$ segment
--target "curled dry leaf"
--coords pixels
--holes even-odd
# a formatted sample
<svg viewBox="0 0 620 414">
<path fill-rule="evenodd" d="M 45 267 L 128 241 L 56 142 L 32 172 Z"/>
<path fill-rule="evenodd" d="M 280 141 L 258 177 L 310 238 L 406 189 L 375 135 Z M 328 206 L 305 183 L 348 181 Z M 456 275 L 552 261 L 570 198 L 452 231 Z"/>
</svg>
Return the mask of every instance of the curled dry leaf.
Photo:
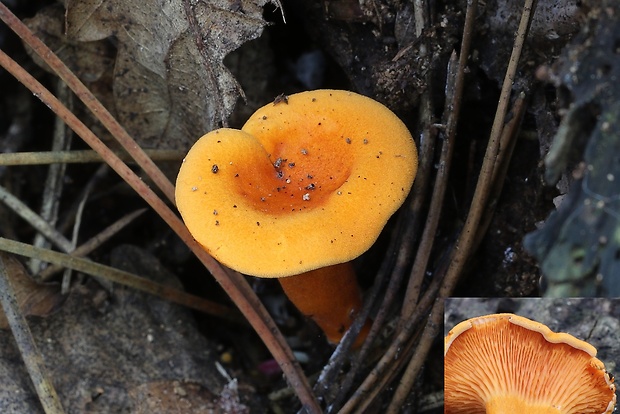
<svg viewBox="0 0 620 414">
<path fill-rule="evenodd" d="M 238 1 L 216 0 L 201 1 L 189 0 L 174 2 L 158 0 L 71 0 L 67 2 L 66 23 L 67 38 L 72 41 L 89 42 L 112 38 L 117 48 L 113 77 L 114 104 L 120 123 L 145 147 L 187 149 L 197 137 L 221 123 L 225 123 L 242 91 L 237 82 L 222 62 L 225 56 L 246 42 L 259 36 L 267 23 L 262 19 L 263 7 L 269 0 L 242 0 Z"/>
<path fill-rule="evenodd" d="M 63 297 L 58 286 L 47 284 L 39 284 L 34 281 L 20 262 L 14 256 L 1 252 L 8 276 L 16 294 L 17 301 L 22 312 L 27 316 L 46 316 L 58 308 L 63 301 Z M 0 329 L 8 329 L 8 323 L 4 313 L 0 307 Z"/>
</svg>

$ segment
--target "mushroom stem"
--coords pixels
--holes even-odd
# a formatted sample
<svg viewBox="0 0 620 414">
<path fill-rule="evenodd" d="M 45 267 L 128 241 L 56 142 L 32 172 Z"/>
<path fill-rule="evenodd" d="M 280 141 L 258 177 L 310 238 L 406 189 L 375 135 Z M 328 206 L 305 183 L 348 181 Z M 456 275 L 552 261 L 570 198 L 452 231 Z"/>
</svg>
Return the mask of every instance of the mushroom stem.
<svg viewBox="0 0 620 414">
<path fill-rule="evenodd" d="M 322 329 L 330 343 L 338 343 L 351 325 L 362 306 L 362 298 L 360 289 L 357 282 L 356 274 L 351 262 L 344 263 L 325 267 L 293 276 L 279 279 L 284 292 L 301 313 L 310 318 Z M 357 338 L 353 346 L 355 348 L 361 346 L 370 328 L 370 321 L 367 321 Z"/>
</svg>

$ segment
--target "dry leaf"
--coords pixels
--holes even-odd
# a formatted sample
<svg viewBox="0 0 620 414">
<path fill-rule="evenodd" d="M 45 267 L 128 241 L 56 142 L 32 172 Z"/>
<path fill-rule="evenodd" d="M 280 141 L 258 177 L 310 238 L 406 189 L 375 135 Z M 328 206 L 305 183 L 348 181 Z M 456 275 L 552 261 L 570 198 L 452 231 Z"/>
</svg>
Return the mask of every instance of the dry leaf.
<svg viewBox="0 0 620 414">
<path fill-rule="evenodd" d="M 14 256 L 2 252 L 1 255 L 9 278 L 17 299 L 20 309 L 25 316 L 39 316 L 43 317 L 48 315 L 58 308 L 64 299 L 57 285 L 45 284 L 36 283 L 30 276 L 22 264 Z M 0 329 L 8 329 L 8 322 L 2 309 L 0 306 Z"/>
<path fill-rule="evenodd" d="M 116 43 L 117 54 L 113 78 L 113 92 L 118 119 L 143 147 L 174 148 L 187 149 L 199 136 L 226 121 L 242 91 L 237 82 L 222 62 L 225 56 L 246 42 L 259 36 L 267 23 L 262 19 L 263 7 L 269 0 L 242 0 L 238 1 L 218 0 L 201 1 L 191 0 L 170 2 L 161 0 L 69 0 L 67 4 L 67 36 L 73 41 L 90 42 L 112 37 Z"/>
<path fill-rule="evenodd" d="M 40 10 L 33 18 L 24 21 L 31 30 L 50 47 L 69 68 L 84 82 L 89 83 L 99 80 L 105 72 L 112 70 L 114 52 L 110 43 L 106 41 L 88 42 L 69 42 L 64 33 L 64 9 L 61 5 L 55 4 Z M 52 72 L 46 64 L 27 46 L 28 53 L 35 62 L 47 71 Z"/>
</svg>

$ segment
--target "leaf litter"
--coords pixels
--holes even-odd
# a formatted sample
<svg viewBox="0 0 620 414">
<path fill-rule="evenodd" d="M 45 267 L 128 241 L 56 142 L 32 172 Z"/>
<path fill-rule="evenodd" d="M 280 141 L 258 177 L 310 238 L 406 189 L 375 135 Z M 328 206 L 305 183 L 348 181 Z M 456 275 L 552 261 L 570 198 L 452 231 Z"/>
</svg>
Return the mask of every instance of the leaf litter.
<svg viewBox="0 0 620 414">
<path fill-rule="evenodd" d="M 151 148 L 187 149 L 202 134 L 226 122 L 238 99 L 244 95 L 241 87 L 223 63 L 224 57 L 248 41 L 259 37 L 267 23 L 262 16 L 267 0 L 230 2 L 221 0 L 170 2 L 159 0 L 141 0 L 77 1 L 67 1 L 66 22 L 66 40 L 73 43 L 89 44 L 106 39 L 116 46 L 116 55 L 112 71 L 112 99 L 117 118 L 142 147 Z"/>
</svg>

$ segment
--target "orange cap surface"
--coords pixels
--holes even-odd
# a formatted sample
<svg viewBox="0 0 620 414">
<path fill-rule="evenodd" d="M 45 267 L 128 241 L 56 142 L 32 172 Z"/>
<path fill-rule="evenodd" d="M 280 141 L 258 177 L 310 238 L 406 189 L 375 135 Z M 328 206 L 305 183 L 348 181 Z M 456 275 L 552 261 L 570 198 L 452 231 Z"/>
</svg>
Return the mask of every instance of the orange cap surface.
<svg viewBox="0 0 620 414">
<path fill-rule="evenodd" d="M 374 100 L 348 91 L 318 90 L 290 95 L 287 103 L 268 104 L 254 113 L 241 130 L 223 128 L 209 133 L 198 140 L 185 158 L 177 179 L 176 198 L 178 208 L 193 237 L 215 258 L 229 267 L 246 274 L 263 277 L 284 277 L 351 260 L 362 254 L 374 243 L 390 216 L 401 206 L 410 190 L 417 170 L 417 152 L 411 135 L 403 123 L 387 108 Z"/>
<path fill-rule="evenodd" d="M 616 400 L 614 381 L 605 370 L 602 362 L 596 358 L 596 350 L 593 346 L 566 333 L 554 333 L 547 326 L 513 314 L 493 314 L 467 320 L 454 327 L 445 338 L 445 413 L 531 413 L 535 414 L 550 413 L 600 414 L 613 412 Z"/>
</svg>

